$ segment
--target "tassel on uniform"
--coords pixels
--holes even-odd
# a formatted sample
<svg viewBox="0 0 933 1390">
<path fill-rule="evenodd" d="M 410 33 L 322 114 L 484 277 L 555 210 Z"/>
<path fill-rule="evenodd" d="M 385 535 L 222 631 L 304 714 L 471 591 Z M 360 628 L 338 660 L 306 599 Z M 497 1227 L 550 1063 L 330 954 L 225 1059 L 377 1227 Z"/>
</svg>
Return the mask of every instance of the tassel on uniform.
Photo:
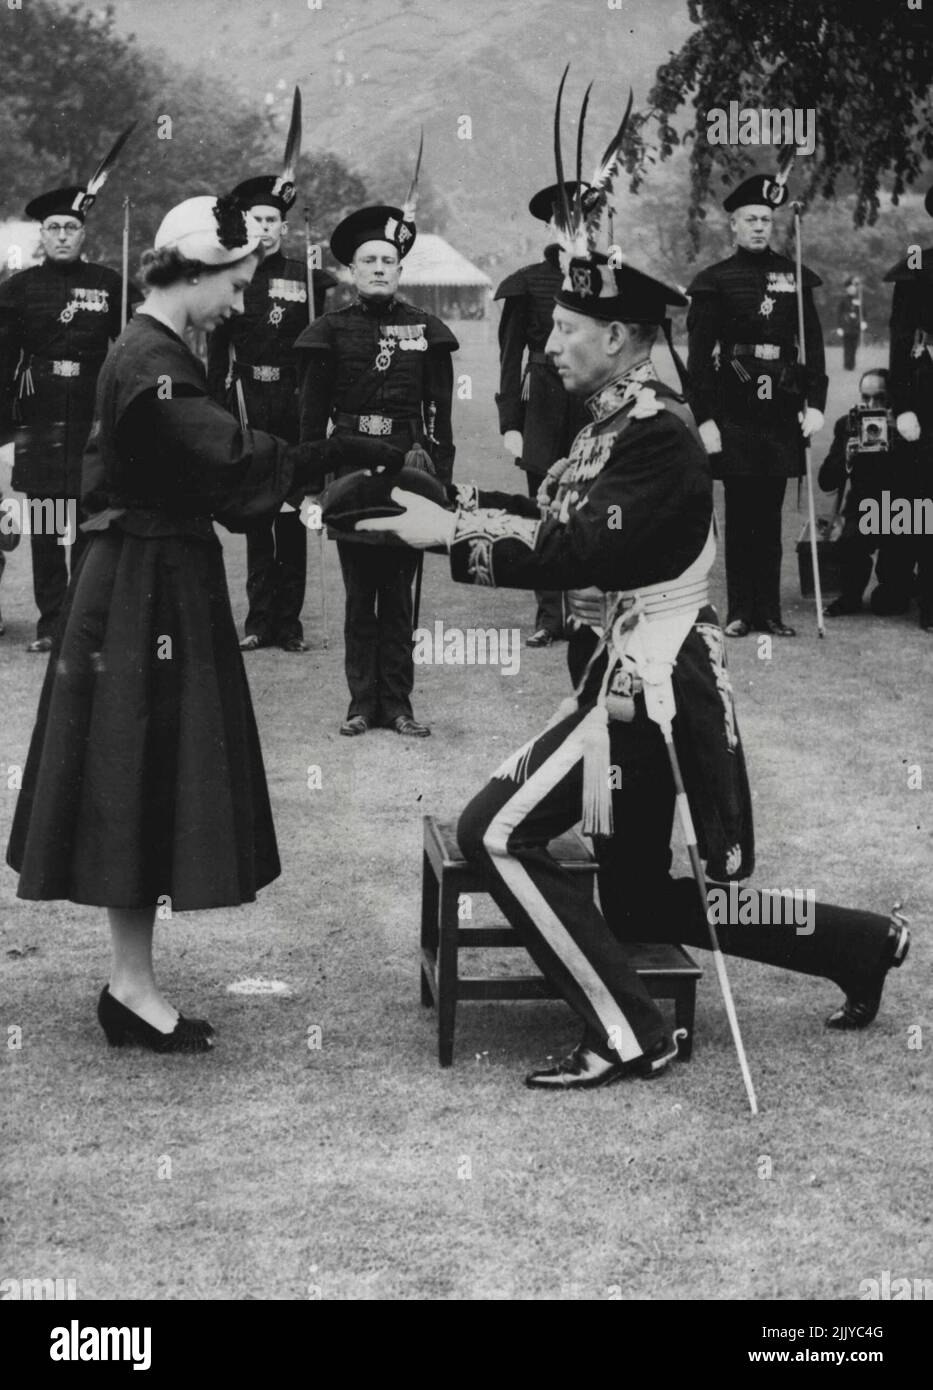
<svg viewBox="0 0 933 1390">
<path fill-rule="evenodd" d="M 582 832 L 586 835 L 607 836 L 612 835 L 613 825 L 611 793 L 609 783 L 611 759 L 608 714 L 601 700 L 577 727 L 583 742 Z"/>
<path fill-rule="evenodd" d="M 404 459 L 404 466 L 435 476 L 435 468 L 430 455 L 419 442 L 415 442 L 407 452 Z"/>
</svg>

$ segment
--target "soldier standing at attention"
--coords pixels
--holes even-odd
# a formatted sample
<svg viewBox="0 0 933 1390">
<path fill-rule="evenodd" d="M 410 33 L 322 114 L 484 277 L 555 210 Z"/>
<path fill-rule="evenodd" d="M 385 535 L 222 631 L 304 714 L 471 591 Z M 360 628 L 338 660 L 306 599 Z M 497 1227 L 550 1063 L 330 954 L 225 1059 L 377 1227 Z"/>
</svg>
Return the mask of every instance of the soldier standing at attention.
<svg viewBox="0 0 933 1390">
<path fill-rule="evenodd" d="M 293 182 L 272 175 L 249 178 L 232 191 L 266 252 L 244 295 L 244 315 L 222 322 L 212 334 L 208 345 L 208 382 L 211 395 L 235 415 L 238 411 L 236 382 L 240 383 L 248 425 L 297 444 L 299 426 L 297 357 L 293 343 L 309 321 L 306 265 L 282 254 L 282 241 L 289 227 L 285 219 L 297 196 Z M 300 618 L 306 585 L 307 533 L 295 506 L 286 501 L 273 519 L 266 519 L 247 531 L 247 591 L 249 604 L 241 650 L 247 651 L 278 644 L 285 652 L 307 652 Z M 314 318 L 323 311 L 325 294 L 337 281 L 323 269 L 313 276 Z"/>
<path fill-rule="evenodd" d="M 861 334 L 867 326 L 862 317 L 862 313 L 859 281 L 853 277 L 846 282 L 844 296 L 840 299 L 838 310 L 837 335 L 843 339 L 844 369 L 848 371 L 855 369 L 858 348 Z"/>
<path fill-rule="evenodd" d="M 331 247 L 336 260 L 349 267 L 358 298 L 350 306 L 326 314 L 305 329 L 295 344 L 307 357 L 301 387 L 301 441 L 323 441 L 331 423 L 335 435 L 376 437 L 407 452 L 407 463 L 432 470 L 444 483 L 451 479 L 454 455 L 451 421 L 453 374 L 451 355 L 459 343 L 443 321 L 397 297 L 402 263 L 416 236 L 409 196 L 404 209 L 383 205 L 363 208 L 343 220 L 332 234 Z M 340 734 L 357 737 L 374 727 L 390 727 L 402 736 L 427 737 L 431 729 L 415 721 L 410 700 L 414 681 L 412 584 L 419 558 L 409 549 L 338 541 L 338 549 L 346 591 L 345 668 L 351 699 Z"/>
<path fill-rule="evenodd" d="M 552 310 L 563 279 L 558 257 L 559 247 L 556 241 L 545 247 L 543 260 L 510 274 L 498 287 L 495 298 L 504 301 L 499 327 L 500 383 L 497 398 L 500 431 L 506 448 L 526 474 L 529 496 L 534 498 L 549 467 L 568 454 L 574 437 L 587 421 L 580 401 L 566 391 L 544 348 L 552 329 Z M 545 647 L 564 636 L 563 596 L 557 591 L 538 591 L 534 634 L 525 642 L 528 647 Z M 550 224 L 558 192 L 556 185 L 541 190 L 530 200 L 529 211 L 537 220 Z M 567 183 L 568 196 L 573 197 L 576 184 Z"/>
<path fill-rule="evenodd" d="M 724 202 L 736 243 L 734 255 L 700 272 L 689 288 L 692 303 L 688 316 L 690 403 L 709 455 L 713 477 L 723 479 L 725 498 L 725 554 L 728 610 L 725 634 L 735 638 L 756 630 L 778 636 L 795 636 L 795 630 L 782 622 L 780 595 L 782 507 L 788 478 L 805 474 L 804 440 L 822 427 L 827 390 L 822 332 L 811 292 L 822 281 L 804 266 L 803 290 L 806 369 L 798 366 L 796 264 L 770 248 L 774 211 L 786 200 L 786 188 L 779 177 L 754 176 L 744 181 Z"/>
<path fill-rule="evenodd" d="M 29 498 L 34 599 L 39 612 L 36 639 L 27 646 L 29 652 L 48 653 L 70 575 L 64 542 L 52 519 L 64 501 L 77 523 L 77 500 L 81 491 L 81 464 L 94 413 L 96 382 L 110 344 L 121 332 L 122 278 L 114 269 L 81 258 L 86 236 L 85 220 L 129 131 L 122 135 L 86 186 L 69 186 L 40 195 L 27 205 L 25 215 L 38 221 L 43 261 L 14 275 L 0 287 L 0 443 L 16 438 L 12 485 Z M 72 572 L 85 545 L 84 535 L 69 528 Z M 128 303 L 135 305 L 142 296 L 131 286 Z"/>
</svg>

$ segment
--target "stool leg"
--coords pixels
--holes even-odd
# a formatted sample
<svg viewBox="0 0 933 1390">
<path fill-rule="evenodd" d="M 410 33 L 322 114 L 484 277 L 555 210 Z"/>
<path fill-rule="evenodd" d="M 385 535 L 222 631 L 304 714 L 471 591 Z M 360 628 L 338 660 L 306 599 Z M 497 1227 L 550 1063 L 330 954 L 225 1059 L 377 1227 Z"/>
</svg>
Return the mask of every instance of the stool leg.
<svg viewBox="0 0 933 1390">
<path fill-rule="evenodd" d="M 696 980 L 689 980 L 679 985 L 675 1001 L 675 1022 L 677 1027 L 684 1027 L 687 1031 L 687 1037 L 680 1047 L 678 1059 L 685 1062 L 690 1060 L 693 1049 L 696 994 Z"/>
<path fill-rule="evenodd" d="M 428 854 L 424 852 L 423 859 L 421 922 L 420 941 L 422 952 L 420 963 L 420 985 L 422 1006 L 431 1007 L 434 1003 L 434 995 L 427 976 L 428 966 L 423 953 L 426 950 L 432 955 L 436 966 L 438 943 L 438 928 L 439 898 L 437 878 Z"/>
<path fill-rule="evenodd" d="M 437 980 L 438 1030 L 438 1047 L 439 1063 L 443 1068 L 452 1065 L 456 1015 L 458 978 L 458 894 L 450 884 L 442 883 L 440 890 L 439 929 Z"/>
</svg>

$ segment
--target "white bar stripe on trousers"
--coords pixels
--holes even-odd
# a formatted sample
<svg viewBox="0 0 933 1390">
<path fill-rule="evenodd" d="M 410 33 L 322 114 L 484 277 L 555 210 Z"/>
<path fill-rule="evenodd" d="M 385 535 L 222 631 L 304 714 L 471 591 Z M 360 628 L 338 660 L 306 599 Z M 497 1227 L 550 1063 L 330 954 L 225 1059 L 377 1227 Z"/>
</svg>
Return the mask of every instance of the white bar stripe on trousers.
<svg viewBox="0 0 933 1390">
<path fill-rule="evenodd" d="M 529 813 L 584 756 L 578 727 L 572 731 L 555 751 L 526 781 L 493 817 L 483 837 L 483 842 L 505 884 L 525 909 L 548 944 L 580 986 L 603 1025 L 608 1039 L 619 1038 L 616 1050 L 624 1062 L 642 1057 L 643 1051 L 628 1021 L 603 980 L 564 926 L 534 882 L 521 860 L 508 851 L 508 841 L 511 834 Z"/>
</svg>

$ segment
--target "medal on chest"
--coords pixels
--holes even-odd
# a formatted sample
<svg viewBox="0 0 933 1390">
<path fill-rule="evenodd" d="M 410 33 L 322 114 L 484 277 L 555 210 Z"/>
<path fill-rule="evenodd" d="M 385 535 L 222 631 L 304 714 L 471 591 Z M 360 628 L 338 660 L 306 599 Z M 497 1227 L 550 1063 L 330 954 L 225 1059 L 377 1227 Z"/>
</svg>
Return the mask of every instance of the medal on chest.
<svg viewBox="0 0 933 1390">
<path fill-rule="evenodd" d="M 283 301 L 297 303 L 307 303 L 307 290 L 305 285 L 300 281 L 281 278 L 271 278 L 269 284 L 269 297 L 273 302 L 270 309 L 267 322 L 273 327 L 279 327 L 283 321 L 285 314 L 283 303 L 274 301 Z"/>
<path fill-rule="evenodd" d="M 109 306 L 109 291 L 101 289 L 95 289 L 75 288 L 72 292 L 72 297 L 62 310 L 59 316 L 59 323 L 68 324 L 72 322 L 77 311 L 82 310 L 100 313 L 106 313 Z"/>
<path fill-rule="evenodd" d="M 385 336 L 379 338 L 379 351 L 376 357 L 374 366 L 377 371 L 383 372 L 387 371 L 392 362 L 397 339 Z"/>
<path fill-rule="evenodd" d="M 769 318 L 776 305 L 775 295 L 780 294 L 794 294 L 796 289 L 796 282 L 794 274 L 789 272 L 772 271 L 767 274 L 766 291 L 758 311 L 761 317 Z"/>
</svg>

